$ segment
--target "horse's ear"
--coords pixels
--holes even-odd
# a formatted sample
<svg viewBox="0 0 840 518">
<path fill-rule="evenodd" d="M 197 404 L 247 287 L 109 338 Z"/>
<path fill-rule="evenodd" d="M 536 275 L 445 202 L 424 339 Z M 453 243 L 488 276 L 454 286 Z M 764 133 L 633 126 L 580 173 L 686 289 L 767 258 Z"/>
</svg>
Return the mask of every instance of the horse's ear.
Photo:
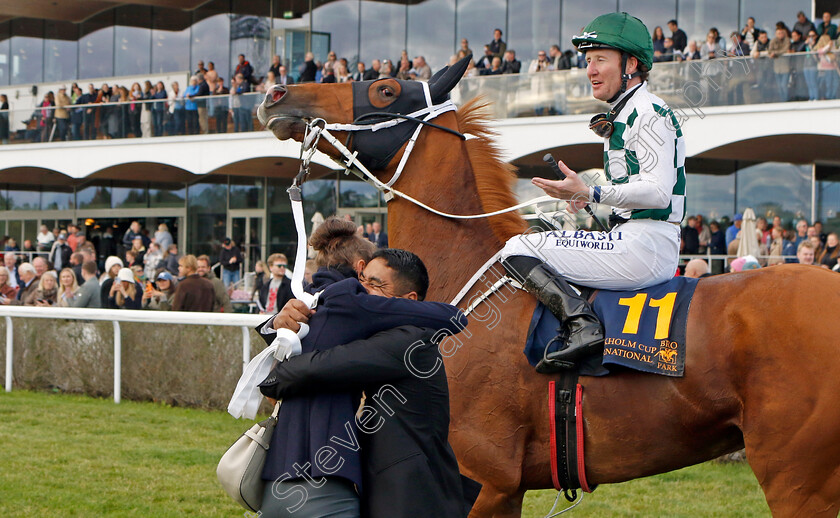
<svg viewBox="0 0 840 518">
<path fill-rule="evenodd" d="M 445 67 L 431 77 L 429 83 L 432 100 L 436 104 L 444 101 L 449 93 L 460 80 L 463 76 L 473 55 L 468 55 L 453 65 Z"/>
</svg>

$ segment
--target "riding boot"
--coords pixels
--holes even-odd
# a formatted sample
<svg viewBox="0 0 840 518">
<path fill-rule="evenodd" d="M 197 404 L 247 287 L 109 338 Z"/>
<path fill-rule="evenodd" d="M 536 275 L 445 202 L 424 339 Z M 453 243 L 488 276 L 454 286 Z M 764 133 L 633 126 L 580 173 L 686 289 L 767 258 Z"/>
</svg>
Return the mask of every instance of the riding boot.
<svg viewBox="0 0 840 518">
<path fill-rule="evenodd" d="M 536 370 L 543 372 L 572 367 L 574 362 L 583 357 L 600 352 L 603 347 L 604 333 L 602 324 L 588 302 L 551 267 L 538 259 L 526 256 L 512 256 L 503 261 L 506 270 L 518 280 L 527 291 L 535 295 L 562 323 L 562 340 L 567 345 L 564 349 L 547 354 Z"/>
</svg>

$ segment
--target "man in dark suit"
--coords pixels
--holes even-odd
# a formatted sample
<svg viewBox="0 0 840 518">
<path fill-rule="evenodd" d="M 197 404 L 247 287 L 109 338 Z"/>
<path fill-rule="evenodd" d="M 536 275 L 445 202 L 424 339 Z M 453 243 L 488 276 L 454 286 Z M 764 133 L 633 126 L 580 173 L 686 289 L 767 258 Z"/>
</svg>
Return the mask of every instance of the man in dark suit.
<svg viewBox="0 0 840 518">
<path fill-rule="evenodd" d="M 275 75 L 276 84 L 287 85 L 294 84 L 294 80 L 292 76 L 288 75 L 286 67 L 284 65 L 280 65 L 278 69 L 279 73 Z"/>
<path fill-rule="evenodd" d="M 374 80 L 379 78 L 381 66 L 381 61 L 378 59 L 373 59 L 370 69 L 365 70 L 363 77 L 363 80 Z"/>
<path fill-rule="evenodd" d="M 365 405 L 356 417 L 356 427 L 363 432 L 348 438 L 357 439 L 363 455 L 362 516 L 373 518 L 414 517 L 421 509 L 424 516 L 451 518 L 467 516 L 480 490 L 480 485 L 460 475 L 456 458 L 448 442 L 449 410 L 448 388 L 445 371 L 437 344 L 444 335 L 435 329 L 405 325 L 381 332 L 368 339 L 296 356 L 277 365 L 261 386 L 263 394 L 272 398 L 363 390 L 366 395 Z M 398 271 L 375 259 L 366 267 L 364 277 L 382 288 L 381 295 L 402 297 L 396 287 L 409 285 Z M 275 319 L 275 326 L 297 328 L 299 322 L 308 321 L 309 308 L 292 300 Z M 306 482 L 302 479 L 298 485 L 284 486 L 285 491 L 274 493 L 279 499 L 288 499 L 287 505 L 293 505 L 308 494 Z"/>
<path fill-rule="evenodd" d="M 378 248 L 388 248 L 388 237 L 386 232 L 382 232 L 381 224 L 378 222 L 374 222 L 372 226 L 372 232 L 368 235 L 368 239 L 372 242 L 377 245 Z"/>
</svg>

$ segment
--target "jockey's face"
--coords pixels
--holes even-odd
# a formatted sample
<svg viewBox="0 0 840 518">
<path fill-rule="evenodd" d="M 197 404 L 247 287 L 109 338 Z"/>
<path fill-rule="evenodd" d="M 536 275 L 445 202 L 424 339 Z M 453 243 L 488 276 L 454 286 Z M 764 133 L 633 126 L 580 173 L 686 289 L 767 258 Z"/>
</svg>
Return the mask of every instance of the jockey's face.
<svg viewBox="0 0 840 518">
<path fill-rule="evenodd" d="M 586 52 L 587 70 L 587 74 L 593 89 L 593 96 L 602 101 L 606 101 L 612 98 L 619 92 L 621 85 L 621 75 L 620 71 L 621 61 L 621 55 L 619 51 L 612 49 L 591 49 Z M 628 73 L 631 73 L 630 61 L 635 59 L 628 59 Z"/>
</svg>

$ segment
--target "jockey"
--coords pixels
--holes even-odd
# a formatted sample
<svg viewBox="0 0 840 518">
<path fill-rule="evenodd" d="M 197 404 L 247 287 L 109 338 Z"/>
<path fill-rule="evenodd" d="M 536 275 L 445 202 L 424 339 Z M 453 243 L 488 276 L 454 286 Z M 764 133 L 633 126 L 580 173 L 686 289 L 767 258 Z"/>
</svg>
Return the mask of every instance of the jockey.
<svg viewBox="0 0 840 518">
<path fill-rule="evenodd" d="M 667 281 L 677 269 L 680 240 L 680 224 L 685 212 L 685 146 L 679 123 L 664 101 L 648 91 L 646 79 L 653 63 L 652 40 L 646 27 L 640 20 L 625 13 L 611 13 L 596 17 L 572 43 L 586 55 L 587 71 L 594 97 L 610 104 L 610 112 L 593 117 L 589 127 L 604 139 L 604 171 L 608 185 L 590 187 L 561 161 L 558 165 L 567 177 L 562 181 L 533 178 L 533 183 L 549 195 L 570 201 L 569 210 L 577 211 L 590 202 L 607 204 L 613 207 L 609 222 L 614 225 L 610 232 L 554 231 L 515 236 L 507 242 L 502 252 L 503 265 L 514 276 L 563 322 L 562 336 L 568 347 L 547 356 L 550 368 L 568 368 L 578 359 L 603 348 L 604 329 L 590 306 L 567 281 L 594 288 L 620 290 L 639 289 Z"/>
</svg>

